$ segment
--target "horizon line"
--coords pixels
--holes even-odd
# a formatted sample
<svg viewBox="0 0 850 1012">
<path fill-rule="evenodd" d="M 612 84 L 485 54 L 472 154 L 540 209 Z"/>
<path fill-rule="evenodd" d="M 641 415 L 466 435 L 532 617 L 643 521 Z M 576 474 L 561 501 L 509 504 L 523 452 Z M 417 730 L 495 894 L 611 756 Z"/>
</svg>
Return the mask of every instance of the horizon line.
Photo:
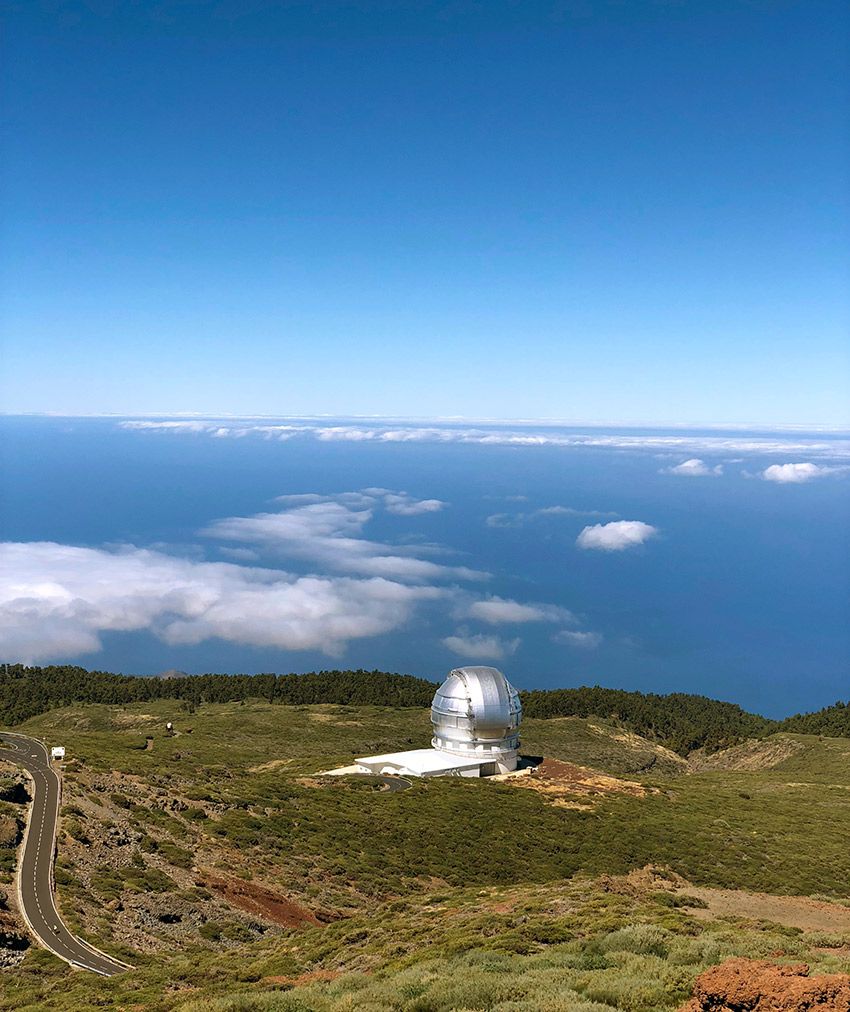
<svg viewBox="0 0 850 1012">
<path fill-rule="evenodd" d="M 322 413 L 314 414 L 281 414 L 184 411 L 172 412 L 102 412 L 0 411 L 0 418 L 109 419 L 220 420 L 306 421 L 343 421 L 420 424 L 428 423 L 470 425 L 500 425 L 581 427 L 598 429 L 607 428 L 647 428 L 689 430 L 798 432 L 815 432 L 846 435 L 850 434 L 850 422 L 845 425 L 811 422 L 766 423 L 752 422 L 711 422 L 639 420 L 580 420 L 558 417 L 499 417 L 452 415 L 398 415 Z"/>
</svg>

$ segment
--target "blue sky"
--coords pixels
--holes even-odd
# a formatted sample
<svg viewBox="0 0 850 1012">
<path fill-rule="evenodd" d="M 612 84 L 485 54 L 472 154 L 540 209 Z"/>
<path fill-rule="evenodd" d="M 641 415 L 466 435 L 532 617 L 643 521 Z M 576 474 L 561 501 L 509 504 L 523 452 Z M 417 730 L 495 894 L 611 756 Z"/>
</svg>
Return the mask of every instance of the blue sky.
<svg viewBox="0 0 850 1012">
<path fill-rule="evenodd" d="M 848 11 L 839 2 L 526 3 L 252 3 L 245 1 L 189 4 L 20 3 L 8 20 L 3 76 L 7 108 L 3 164 L 2 307 L 4 410 L 79 413 L 195 412 L 553 417 L 583 421 L 850 425 L 847 269 Z"/>
</svg>

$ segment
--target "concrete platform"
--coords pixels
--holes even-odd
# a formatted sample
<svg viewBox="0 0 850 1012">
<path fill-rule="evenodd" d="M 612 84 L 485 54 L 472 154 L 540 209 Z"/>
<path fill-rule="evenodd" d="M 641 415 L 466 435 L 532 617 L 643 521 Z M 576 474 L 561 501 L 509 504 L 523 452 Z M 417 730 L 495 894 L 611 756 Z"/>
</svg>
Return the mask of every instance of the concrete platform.
<svg viewBox="0 0 850 1012">
<path fill-rule="evenodd" d="M 482 759 L 466 758 L 430 748 L 359 758 L 356 761 L 357 772 L 366 773 L 422 777 L 437 776 L 452 776 L 479 777 L 488 773 L 493 763 Z M 482 774 L 482 767 L 488 767 Z"/>
</svg>

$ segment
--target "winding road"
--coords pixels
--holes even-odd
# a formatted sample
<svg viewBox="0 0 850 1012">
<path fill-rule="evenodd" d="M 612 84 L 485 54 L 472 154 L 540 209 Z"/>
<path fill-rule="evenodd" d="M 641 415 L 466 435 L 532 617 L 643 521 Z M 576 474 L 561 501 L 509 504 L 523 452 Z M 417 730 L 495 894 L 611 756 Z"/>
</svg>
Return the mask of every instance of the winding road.
<svg viewBox="0 0 850 1012">
<path fill-rule="evenodd" d="M 51 762 L 47 748 L 40 741 L 21 734 L 3 731 L 0 735 L 0 758 L 19 765 L 27 771 L 33 783 L 33 797 L 17 874 L 18 903 L 33 936 L 46 948 L 73 966 L 107 976 L 129 969 L 128 965 L 106 955 L 71 933 L 60 918 L 55 905 L 53 873 L 53 861 L 61 792 L 61 781 L 58 771 Z"/>
</svg>

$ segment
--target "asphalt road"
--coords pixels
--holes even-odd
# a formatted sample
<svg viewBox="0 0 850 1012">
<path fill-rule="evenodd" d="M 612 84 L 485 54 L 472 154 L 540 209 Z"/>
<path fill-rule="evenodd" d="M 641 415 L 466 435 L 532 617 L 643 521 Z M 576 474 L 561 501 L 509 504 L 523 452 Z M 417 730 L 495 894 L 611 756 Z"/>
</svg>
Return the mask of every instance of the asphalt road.
<svg viewBox="0 0 850 1012">
<path fill-rule="evenodd" d="M 388 788 L 388 792 L 395 793 L 405 790 L 413 786 L 411 781 L 403 777 L 396 775 L 389 776 L 387 775 L 379 775 L 378 778 Z"/>
<path fill-rule="evenodd" d="M 25 735 L 5 731 L 0 734 L 0 758 L 10 761 L 26 769 L 33 782 L 33 799 L 17 876 L 19 905 L 32 933 L 43 946 L 71 965 L 107 976 L 126 970 L 128 966 L 102 953 L 70 932 L 60 918 L 55 906 L 53 872 L 53 860 L 59 810 L 61 786 L 59 773 L 51 762 L 48 751 L 42 743 Z"/>
</svg>

